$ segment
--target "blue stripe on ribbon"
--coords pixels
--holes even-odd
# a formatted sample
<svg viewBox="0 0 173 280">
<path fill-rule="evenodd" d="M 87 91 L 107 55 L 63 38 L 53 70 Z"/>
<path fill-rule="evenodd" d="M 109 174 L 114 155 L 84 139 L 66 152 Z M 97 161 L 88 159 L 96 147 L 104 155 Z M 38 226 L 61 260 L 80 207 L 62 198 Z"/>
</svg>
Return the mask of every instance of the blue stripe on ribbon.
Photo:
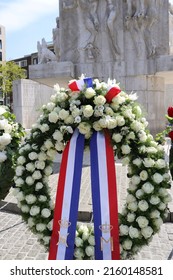
<svg viewBox="0 0 173 280">
<path fill-rule="evenodd" d="M 94 132 L 90 142 L 90 148 L 91 168 L 91 175 L 92 195 L 93 211 L 94 223 L 95 243 L 95 259 L 98 260 L 103 260 L 103 253 L 101 250 L 101 239 L 102 235 L 101 231 L 99 227 L 102 223 L 101 218 L 101 214 L 100 195 L 100 188 L 99 177 L 98 160 L 97 141 L 97 132 Z"/>
<path fill-rule="evenodd" d="M 83 135 L 79 133 L 78 139 L 77 139 L 75 156 L 74 173 L 73 178 L 72 193 L 70 209 L 69 221 L 71 224 L 68 229 L 68 234 L 67 241 L 68 247 L 66 248 L 65 259 L 66 260 L 72 260 L 73 258 L 76 229 L 78 214 L 78 208 L 79 200 L 80 188 L 81 180 L 82 168 L 83 156 L 85 139 L 84 135 Z"/>
<path fill-rule="evenodd" d="M 92 78 L 84 78 L 84 82 L 87 88 L 92 87 L 93 87 L 93 82 Z"/>
</svg>

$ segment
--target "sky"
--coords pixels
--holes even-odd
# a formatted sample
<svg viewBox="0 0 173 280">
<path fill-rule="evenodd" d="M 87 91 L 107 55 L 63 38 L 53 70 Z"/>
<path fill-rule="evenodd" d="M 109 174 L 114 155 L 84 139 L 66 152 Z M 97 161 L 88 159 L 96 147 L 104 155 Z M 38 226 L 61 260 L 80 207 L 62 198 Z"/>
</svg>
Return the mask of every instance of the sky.
<svg viewBox="0 0 173 280">
<path fill-rule="evenodd" d="M 19 58 L 37 51 L 37 41 L 41 41 L 43 37 L 48 41 L 52 41 L 52 29 L 56 27 L 56 18 L 59 14 L 59 0 L 0 0 L 0 24 L 6 26 L 6 60 L 11 60 L 17 58 Z M 173 4 L 173 0 L 169 1 Z"/>
<path fill-rule="evenodd" d="M 10 60 L 12 59 L 19 58 L 37 51 L 37 41 L 41 41 L 43 37 L 48 41 L 52 41 L 52 29 L 56 27 L 56 18 L 59 14 L 59 0 L 0 0 L 0 24 L 6 27 L 6 60 Z"/>
</svg>

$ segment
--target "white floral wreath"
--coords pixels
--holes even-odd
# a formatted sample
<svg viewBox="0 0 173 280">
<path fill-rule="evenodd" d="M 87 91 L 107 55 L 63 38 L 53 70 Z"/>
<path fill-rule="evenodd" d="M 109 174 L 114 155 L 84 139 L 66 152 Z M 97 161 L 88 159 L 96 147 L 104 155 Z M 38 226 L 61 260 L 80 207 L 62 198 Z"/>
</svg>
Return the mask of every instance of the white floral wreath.
<svg viewBox="0 0 173 280">
<path fill-rule="evenodd" d="M 159 231 L 161 225 L 168 212 L 167 205 L 171 200 L 170 194 L 166 190 L 170 188 L 170 177 L 167 166 L 164 160 L 164 148 L 154 140 L 152 135 L 147 130 L 148 123 L 142 114 L 141 109 L 135 100 L 137 99 L 136 94 L 132 93 L 128 95 L 123 90 L 108 104 L 105 96 L 110 86 L 118 86 L 115 81 L 108 80 L 108 83 L 101 82 L 96 78 L 93 82 L 93 86 L 88 88 L 84 85 L 82 89 L 78 92 L 73 92 L 55 85 L 56 94 L 51 97 L 50 102 L 42 107 L 42 114 L 35 125 L 33 125 L 30 135 L 20 150 L 20 155 L 17 162 L 15 181 L 16 187 L 16 195 L 23 218 L 33 232 L 36 233 L 41 243 L 48 249 L 52 229 L 54 204 L 51 200 L 48 184 L 48 178 L 52 171 L 52 163 L 55 156 L 56 152 L 61 153 L 76 127 L 85 135 L 87 146 L 94 130 L 97 131 L 107 128 L 111 136 L 113 148 L 116 156 L 122 159 L 123 163 L 128 165 L 128 177 L 130 181 L 125 205 L 121 214 L 119 214 L 119 227 L 121 258 L 126 259 L 131 257 L 135 254 L 140 251 L 141 247 L 149 243 L 155 233 Z M 90 250 L 90 255 L 82 251 L 84 246 L 78 237 L 76 244 L 79 250 L 76 254 L 74 258 L 83 259 L 93 257 Z"/>
</svg>

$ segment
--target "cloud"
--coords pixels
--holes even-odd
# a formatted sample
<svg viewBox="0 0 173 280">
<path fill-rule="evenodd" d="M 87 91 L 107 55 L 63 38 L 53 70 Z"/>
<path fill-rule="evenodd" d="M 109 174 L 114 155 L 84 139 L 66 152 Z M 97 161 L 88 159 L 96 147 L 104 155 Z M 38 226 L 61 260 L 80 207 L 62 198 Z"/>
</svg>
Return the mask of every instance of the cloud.
<svg viewBox="0 0 173 280">
<path fill-rule="evenodd" d="M 20 30 L 33 23 L 40 19 L 40 18 L 55 12 L 56 9 L 57 11 L 57 17 L 59 13 L 59 1 L 57 0 L 13 0 L 9 1 L 9 0 L 5 1 L 5 0 L 4 1 L 0 1 L 0 24 L 4 25 L 5 26 L 7 31 L 10 32 Z"/>
</svg>

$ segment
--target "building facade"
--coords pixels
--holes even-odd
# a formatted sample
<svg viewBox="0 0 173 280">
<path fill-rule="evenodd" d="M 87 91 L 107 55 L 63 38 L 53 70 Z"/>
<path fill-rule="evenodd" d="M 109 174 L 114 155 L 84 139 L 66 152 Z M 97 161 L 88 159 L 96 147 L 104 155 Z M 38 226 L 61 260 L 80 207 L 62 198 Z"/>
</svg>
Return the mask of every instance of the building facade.
<svg viewBox="0 0 173 280">
<path fill-rule="evenodd" d="M 6 46 L 5 31 L 5 27 L 1 25 L 0 26 L 0 63 L 4 62 L 6 59 Z"/>
</svg>

